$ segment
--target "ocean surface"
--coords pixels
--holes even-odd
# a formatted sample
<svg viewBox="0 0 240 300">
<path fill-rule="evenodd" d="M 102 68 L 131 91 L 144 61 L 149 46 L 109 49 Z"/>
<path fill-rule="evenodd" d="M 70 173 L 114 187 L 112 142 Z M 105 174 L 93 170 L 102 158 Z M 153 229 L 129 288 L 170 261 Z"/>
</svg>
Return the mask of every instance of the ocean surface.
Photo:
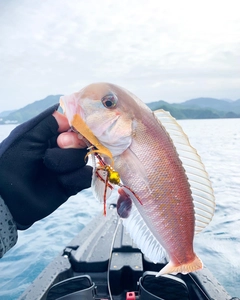
<svg viewBox="0 0 240 300">
<path fill-rule="evenodd" d="M 240 296 L 240 119 L 213 119 L 209 120 L 183 120 L 179 121 L 191 143 L 197 150 L 203 161 L 211 179 L 216 199 L 216 211 L 212 221 L 205 230 L 195 237 L 195 250 L 205 264 L 225 288 L 231 296 Z M 102 210 L 102 206 L 93 198 L 90 188 L 71 198 L 50 216 L 36 223 L 29 229 L 23 232 L 19 232 L 19 239 L 17 245 L 6 254 L 0 261 L 0 299 L 8 300 L 17 299 L 27 287 L 40 273 L 44 268 L 65 246 L 77 233 L 81 230 Z M 0 141 L 7 136 L 15 125 L 0 125 Z"/>
</svg>

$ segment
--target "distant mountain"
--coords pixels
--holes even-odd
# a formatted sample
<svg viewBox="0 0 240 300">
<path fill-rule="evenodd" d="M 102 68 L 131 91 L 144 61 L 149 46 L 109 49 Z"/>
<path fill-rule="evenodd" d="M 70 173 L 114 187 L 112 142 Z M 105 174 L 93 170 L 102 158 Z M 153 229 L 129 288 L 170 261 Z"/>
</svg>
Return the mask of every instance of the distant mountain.
<svg viewBox="0 0 240 300">
<path fill-rule="evenodd" d="M 221 118 L 240 118 L 240 99 L 234 101 L 211 98 L 205 98 L 201 97 L 203 98 L 199 98 L 188 100 L 182 103 L 175 103 L 171 104 L 164 101 L 158 101 L 146 104 L 153 110 L 162 109 L 169 111 L 174 118 L 179 119 L 198 119 Z"/>
<path fill-rule="evenodd" d="M 35 116 L 49 107 L 59 102 L 59 99 L 61 95 L 51 95 L 41 100 L 36 101 L 18 110 L 16 110 L 6 115 L 1 117 L 2 120 L 0 122 L 1 124 L 14 123 L 21 123 L 26 121 Z"/>
<path fill-rule="evenodd" d="M 8 110 L 6 111 L 0 112 L 0 118 L 6 117 L 7 116 L 11 113 L 17 110 Z"/>
<path fill-rule="evenodd" d="M 214 109 L 219 111 L 228 112 L 235 112 L 240 113 L 240 101 L 235 101 L 223 100 L 212 98 L 195 98 L 197 99 L 192 99 L 181 103 L 182 106 L 190 108 L 197 108 L 195 107 L 202 108 L 207 108 Z"/>
<path fill-rule="evenodd" d="M 178 119 L 198 119 L 221 118 L 240 118 L 240 99 L 233 101 L 220 99 L 210 98 L 198 98 L 194 99 L 188 100 L 182 103 L 174 103 L 172 104 L 165 101 L 161 100 L 155 102 L 147 103 L 147 104 L 152 110 L 163 109 L 170 112 L 172 116 Z M 0 124 L 17 123 L 15 124 L 21 123 L 30 119 L 49 107 L 59 102 L 60 95 L 51 95 L 43 99 L 36 101 L 18 110 L 0 113 Z"/>
<path fill-rule="evenodd" d="M 169 103 L 165 101 L 161 100 L 153 102 L 149 103 L 146 103 L 149 108 L 154 111 L 155 110 L 157 109 L 161 106 L 165 105 L 169 105 Z"/>
<path fill-rule="evenodd" d="M 218 100 L 223 100 L 229 102 L 233 102 L 233 100 L 226 98 L 222 98 L 224 99 L 220 99 Z"/>
<path fill-rule="evenodd" d="M 234 106 L 237 107 L 235 106 L 239 107 L 240 105 L 240 99 L 237 100 L 232 102 L 233 108 Z"/>
<path fill-rule="evenodd" d="M 230 102 L 224 101 L 226 100 L 221 100 L 213 98 L 196 98 L 194 99 L 188 100 L 182 103 L 181 104 L 181 105 L 188 106 L 194 106 L 208 108 L 213 108 L 226 107 L 230 105 Z"/>
</svg>

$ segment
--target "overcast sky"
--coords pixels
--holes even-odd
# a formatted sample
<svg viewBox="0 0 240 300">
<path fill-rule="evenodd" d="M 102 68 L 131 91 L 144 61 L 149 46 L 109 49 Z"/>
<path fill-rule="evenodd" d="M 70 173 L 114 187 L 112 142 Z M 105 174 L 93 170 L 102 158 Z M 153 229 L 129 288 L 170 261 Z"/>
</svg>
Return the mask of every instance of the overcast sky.
<svg viewBox="0 0 240 300">
<path fill-rule="evenodd" d="M 198 1 L 188 0 L 162 0 L 63 0 L 0 0 L 0 111 L 20 108 L 36 100 L 42 99 L 51 94 L 70 94 L 93 82 L 106 81 L 125 87 L 145 102 L 155 101 L 162 99 L 169 102 L 182 102 L 191 98 L 204 97 L 226 98 L 235 100 L 240 98 L 240 25 L 239 0 L 204 0 Z"/>
</svg>

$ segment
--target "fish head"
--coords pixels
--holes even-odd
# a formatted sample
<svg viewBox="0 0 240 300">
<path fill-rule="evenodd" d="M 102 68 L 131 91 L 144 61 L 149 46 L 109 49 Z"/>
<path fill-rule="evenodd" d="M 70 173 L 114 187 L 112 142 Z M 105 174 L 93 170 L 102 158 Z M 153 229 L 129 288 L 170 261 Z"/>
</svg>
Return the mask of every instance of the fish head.
<svg viewBox="0 0 240 300">
<path fill-rule="evenodd" d="M 60 99 L 60 103 L 69 121 L 69 123 L 93 145 L 98 149 L 105 148 L 104 152 L 101 153 L 112 158 L 121 154 L 130 146 L 133 137 L 137 119 L 141 119 L 141 115 L 142 113 L 140 107 L 142 102 L 129 92 L 122 88 L 112 84 L 106 83 L 95 83 L 87 86 L 78 92 L 68 96 L 62 96 Z M 108 149 L 108 154 L 106 149 Z"/>
</svg>

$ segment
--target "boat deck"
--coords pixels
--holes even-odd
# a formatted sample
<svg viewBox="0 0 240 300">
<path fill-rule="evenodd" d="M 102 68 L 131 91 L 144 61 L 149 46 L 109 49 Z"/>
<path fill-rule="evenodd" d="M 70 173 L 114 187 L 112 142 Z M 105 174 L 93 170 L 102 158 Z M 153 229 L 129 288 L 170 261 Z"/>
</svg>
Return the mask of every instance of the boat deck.
<svg viewBox="0 0 240 300">
<path fill-rule="evenodd" d="M 67 286 L 70 290 L 71 282 L 88 279 L 81 275 L 88 275 L 90 279 L 89 287 L 93 282 L 92 290 L 94 294 L 91 299 L 113 299 L 117 300 L 134 299 L 135 296 L 142 300 L 149 299 L 181 299 L 206 300 L 210 299 L 227 300 L 232 299 L 225 290 L 217 281 L 207 268 L 197 272 L 185 275 L 179 274 L 175 276 L 164 276 L 157 278 L 150 272 L 158 272 L 165 264 L 155 264 L 149 261 L 141 252 L 132 241 L 119 220 L 116 213 L 115 205 L 111 205 L 106 217 L 101 215 L 95 219 L 78 234 L 56 259 L 52 261 L 24 293 L 18 300 L 51 300 L 60 298 L 62 292 Z M 66 287 L 59 289 L 58 285 L 48 293 L 50 288 L 57 283 Z M 181 295 L 186 294 L 186 298 L 184 296 L 174 296 L 174 290 L 180 291 Z M 87 298 L 67 298 L 67 295 L 63 299 L 89 299 Z M 157 296 L 152 298 L 152 293 Z M 66 283 L 62 282 L 67 279 Z"/>
</svg>

